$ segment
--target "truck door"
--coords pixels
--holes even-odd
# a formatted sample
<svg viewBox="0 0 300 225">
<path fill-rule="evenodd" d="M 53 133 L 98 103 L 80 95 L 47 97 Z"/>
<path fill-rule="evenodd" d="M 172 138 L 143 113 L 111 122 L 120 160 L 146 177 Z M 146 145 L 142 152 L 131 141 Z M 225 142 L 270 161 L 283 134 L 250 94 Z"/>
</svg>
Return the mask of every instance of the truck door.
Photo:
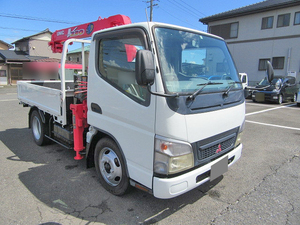
<svg viewBox="0 0 300 225">
<path fill-rule="evenodd" d="M 137 51 L 143 49 L 148 49 L 148 41 L 143 29 L 137 28 L 131 28 L 114 31 L 105 32 L 95 35 L 94 40 L 95 47 L 93 52 L 89 53 L 95 55 L 95 68 L 89 70 L 88 93 L 88 123 L 111 136 L 119 146 L 125 157 L 130 178 L 152 189 L 153 162 L 155 109 L 155 97 L 150 95 L 146 88 L 137 84 L 135 77 L 135 56 Z"/>
</svg>

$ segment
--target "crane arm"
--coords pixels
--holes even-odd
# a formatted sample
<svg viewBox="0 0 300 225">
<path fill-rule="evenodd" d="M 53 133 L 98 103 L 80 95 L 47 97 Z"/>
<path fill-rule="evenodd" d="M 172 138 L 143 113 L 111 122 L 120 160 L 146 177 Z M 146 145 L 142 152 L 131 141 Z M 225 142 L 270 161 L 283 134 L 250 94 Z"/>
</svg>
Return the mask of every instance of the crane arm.
<svg viewBox="0 0 300 225">
<path fill-rule="evenodd" d="M 63 42 L 71 38 L 77 38 L 77 39 L 89 37 L 96 31 L 97 31 L 108 28 L 121 25 L 130 24 L 131 22 L 130 18 L 126 16 L 122 15 L 115 15 L 107 18 L 102 19 L 100 18 L 96 21 L 75 26 L 68 28 L 57 30 L 52 34 L 51 41 L 48 43 L 53 53 L 61 53 L 63 48 Z"/>
</svg>

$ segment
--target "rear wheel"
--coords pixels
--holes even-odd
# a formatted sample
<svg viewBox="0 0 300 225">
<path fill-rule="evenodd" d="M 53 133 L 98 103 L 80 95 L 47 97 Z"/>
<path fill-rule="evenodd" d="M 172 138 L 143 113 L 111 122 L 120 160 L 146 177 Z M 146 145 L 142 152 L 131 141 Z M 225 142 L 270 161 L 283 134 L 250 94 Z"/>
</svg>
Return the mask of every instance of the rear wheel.
<svg viewBox="0 0 300 225">
<path fill-rule="evenodd" d="M 129 178 L 125 166 L 125 162 L 119 149 L 115 142 L 109 138 L 102 138 L 97 144 L 95 148 L 95 156 L 94 156 L 96 171 L 100 182 L 105 189 L 115 195 L 122 195 L 126 193 L 130 189 Z"/>
<path fill-rule="evenodd" d="M 45 136 L 46 129 L 47 129 L 45 124 L 43 123 L 40 115 L 38 111 L 36 110 L 34 110 L 31 114 L 30 120 L 31 124 L 30 123 L 31 127 L 33 138 L 36 144 L 40 146 L 45 145 L 48 141 L 48 140 Z"/>
</svg>

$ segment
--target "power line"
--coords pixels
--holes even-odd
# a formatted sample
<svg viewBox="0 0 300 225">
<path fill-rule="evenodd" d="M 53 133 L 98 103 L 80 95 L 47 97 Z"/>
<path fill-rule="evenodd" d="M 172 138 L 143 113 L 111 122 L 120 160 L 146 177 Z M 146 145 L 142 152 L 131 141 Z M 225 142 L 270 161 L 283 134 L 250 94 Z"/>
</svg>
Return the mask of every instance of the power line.
<svg viewBox="0 0 300 225">
<path fill-rule="evenodd" d="M 21 38 L 22 35 L 6 34 L 1 34 L 0 37 L 16 37 Z"/>
<path fill-rule="evenodd" d="M 0 17 L 14 18 L 17 19 L 32 20 L 37 21 L 50 22 L 55 23 L 72 24 L 81 24 L 82 22 L 69 21 L 57 20 L 56 20 L 45 18 L 34 17 L 22 15 L 10 14 L 0 13 Z"/>
<path fill-rule="evenodd" d="M 0 29 L 17 30 L 22 31 L 39 32 L 39 30 L 33 30 L 20 28 L 16 28 L 4 27 L 0 26 Z"/>
<path fill-rule="evenodd" d="M 173 6 L 178 8 L 183 11 L 184 11 L 190 15 L 196 17 L 198 20 L 199 18 L 199 16 L 193 12 L 188 9 L 180 3 L 178 3 L 178 2 L 174 0 L 173 1 L 167 0 L 171 3 L 172 3 Z"/>
<path fill-rule="evenodd" d="M 194 7 L 190 5 L 182 0 L 180 1 L 182 2 L 191 9 L 203 15 L 203 16 L 207 16 L 206 15 L 198 10 Z"/>
<path fill-rule="evenodd" d="M 165 11 L 164 12 L 168 14 L 176 19 L 189 25 L 197 29 L 199 28 L 194 25 L 190 23 L 179 18 L 175 16 L 167 10 L 165 8 L 161 7 L 159 8 L 161 8 Z"/>
</svg>

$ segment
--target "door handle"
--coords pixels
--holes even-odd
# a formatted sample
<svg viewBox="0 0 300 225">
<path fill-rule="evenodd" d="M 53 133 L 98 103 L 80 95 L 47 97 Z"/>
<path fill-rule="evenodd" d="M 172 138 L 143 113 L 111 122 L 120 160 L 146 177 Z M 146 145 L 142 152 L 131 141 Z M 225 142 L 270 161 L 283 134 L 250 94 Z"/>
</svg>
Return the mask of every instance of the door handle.
<svg viewBox="0 0 300 225">
<path fill-rule="evenodd" d="M 91 109 L 92 111 L 97 113 L 102 114 L 102 110 L 100 106 L 96 103 L 91 103 Z"/>
</svg>

